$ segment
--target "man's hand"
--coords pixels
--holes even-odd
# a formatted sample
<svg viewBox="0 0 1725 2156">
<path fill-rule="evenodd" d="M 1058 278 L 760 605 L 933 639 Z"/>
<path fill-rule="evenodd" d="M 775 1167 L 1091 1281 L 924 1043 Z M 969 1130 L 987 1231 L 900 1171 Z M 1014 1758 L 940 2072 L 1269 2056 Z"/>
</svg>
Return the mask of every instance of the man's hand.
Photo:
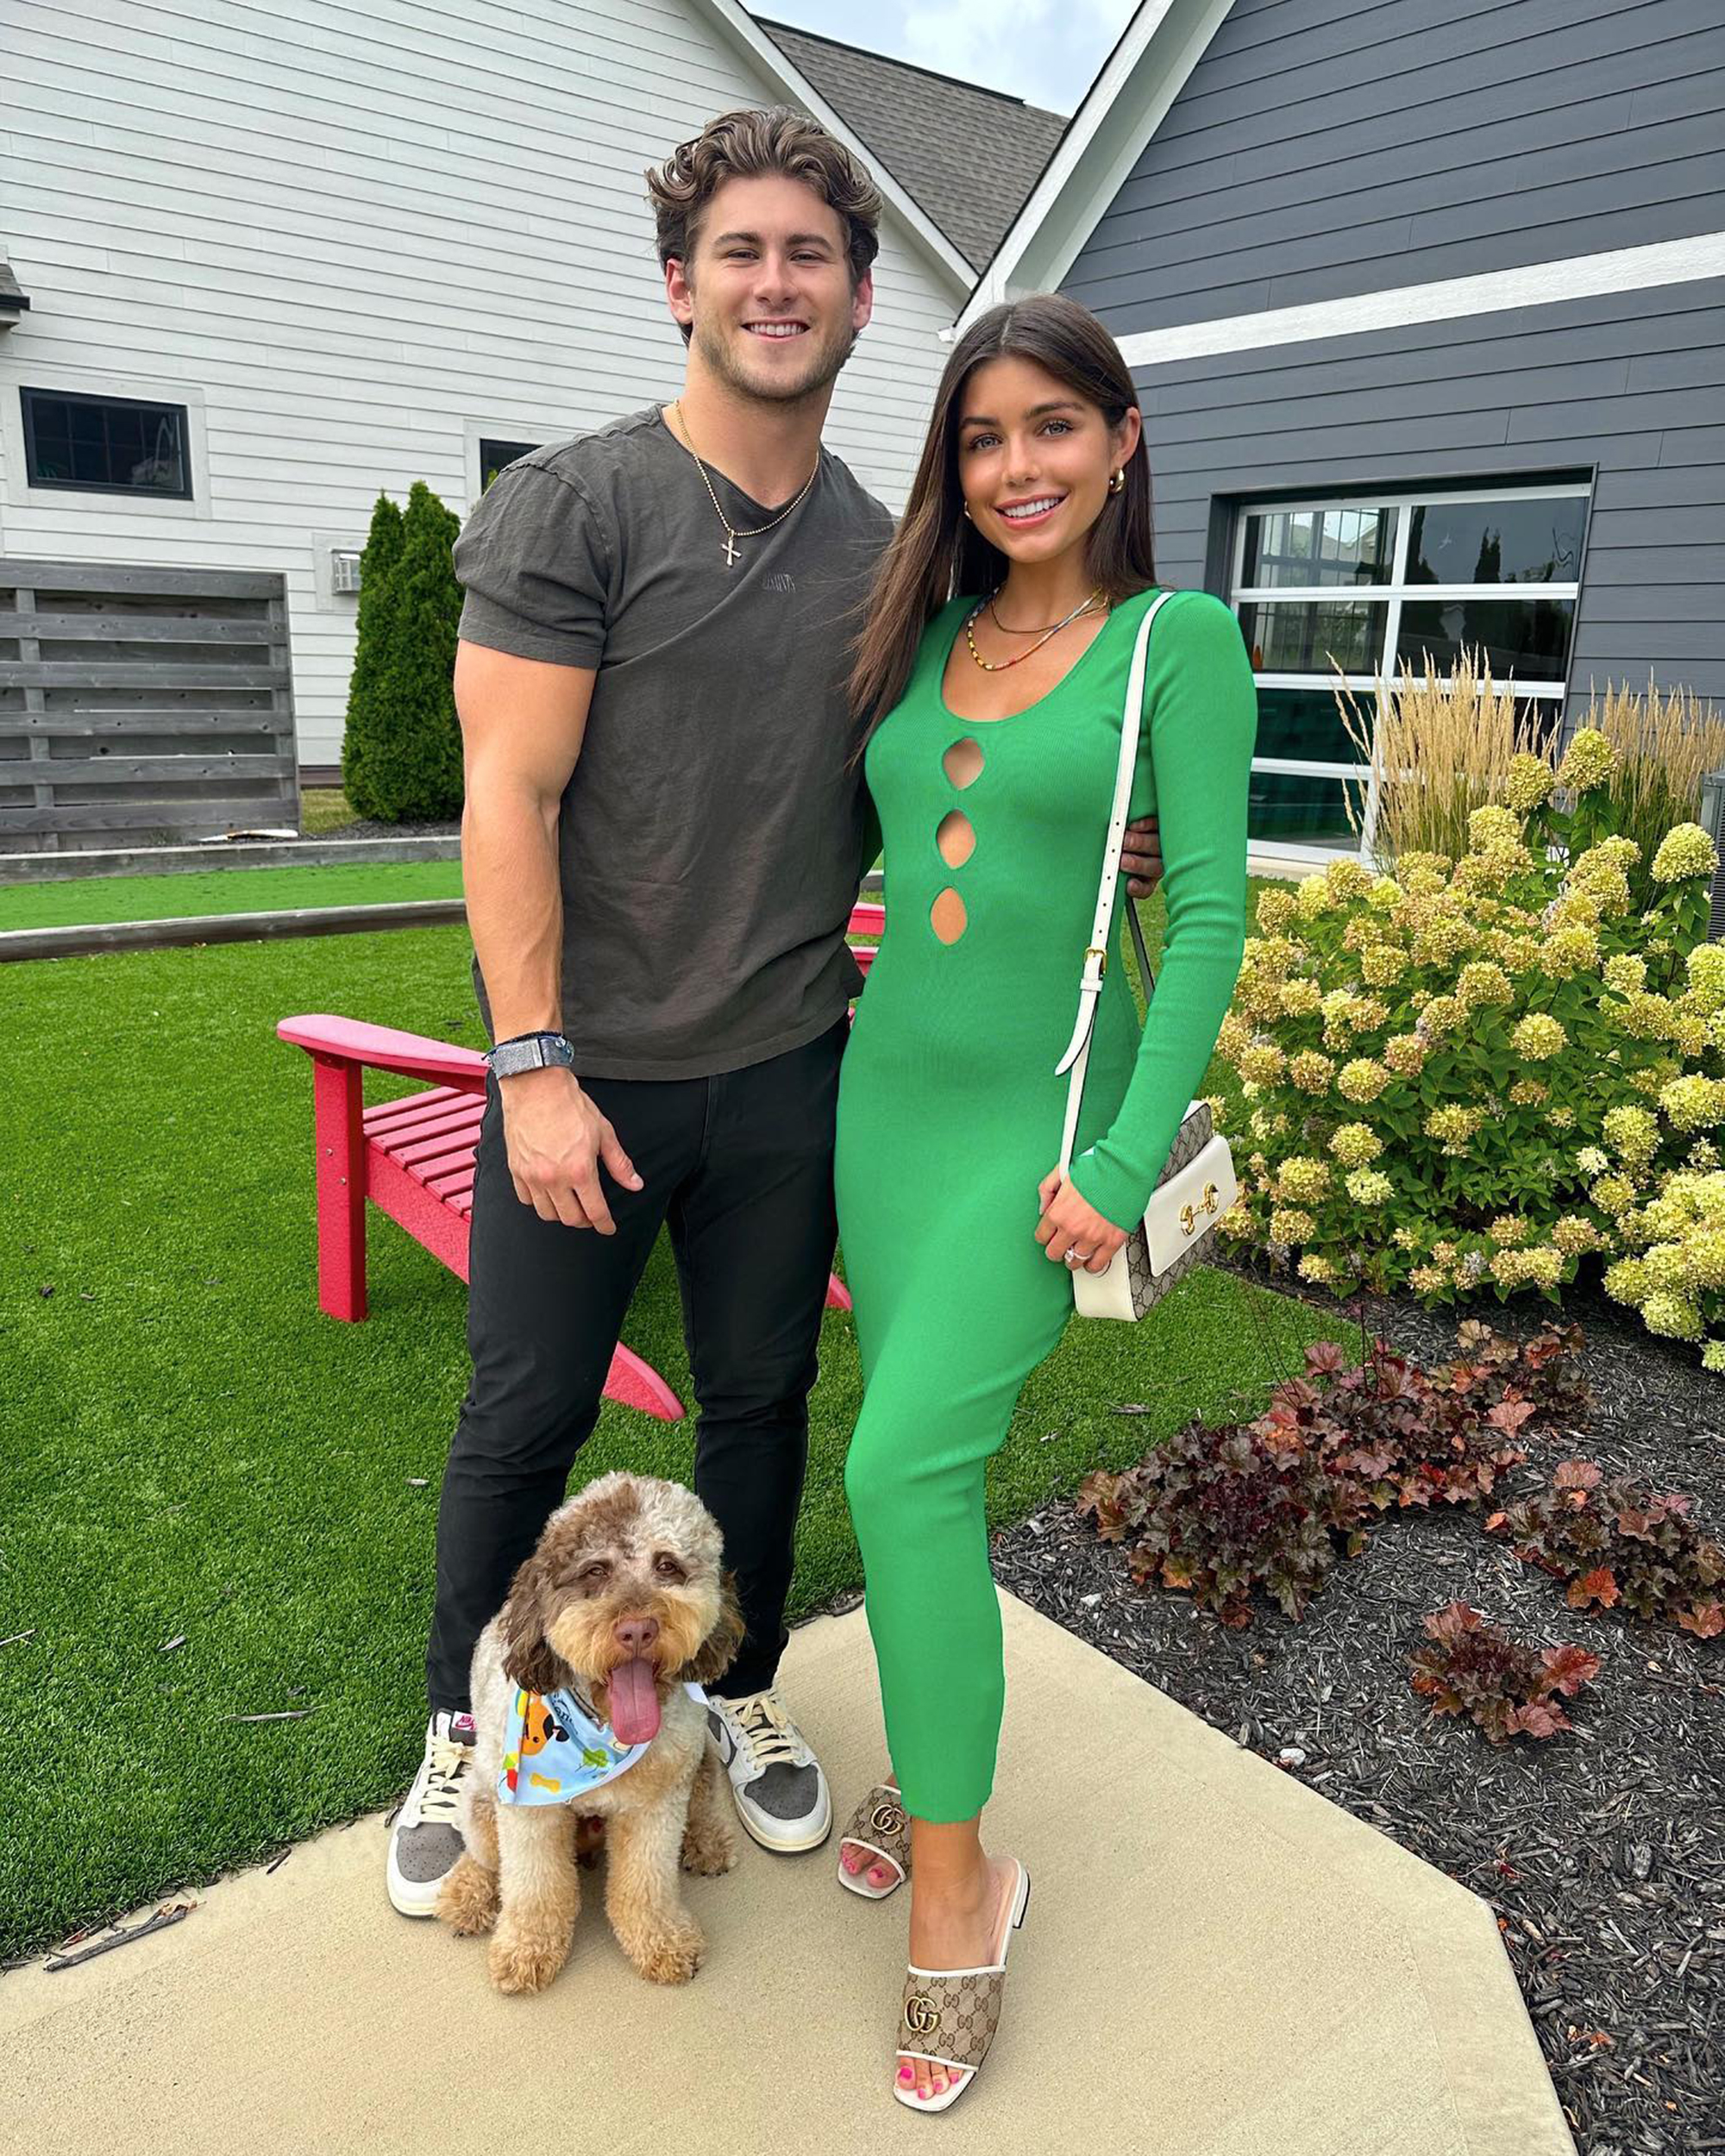
<svg viewBox="0 0 1725 2156">
<path fill-rule="evenodd" d="M 1157 817 L 1150 816 L 1127 824 L 1121 853 L 1121 871 L 1128 878 L 1127 889 L 1132 898 L 1144 898 L 1151 895 L 1164 872 Z"/>
<path fill-rule="evenodd" d="M 617 1231 L 599 1179 L 601 1162 L 616 1182 L 632 1191 L 643 1185 L 611 1125 L 568 1070 L 551 1067 L 499 1080 L 508 1163 L 518 1199 L 533 1206 L 541 1219 L 610 1235 Z"/>
</svg>

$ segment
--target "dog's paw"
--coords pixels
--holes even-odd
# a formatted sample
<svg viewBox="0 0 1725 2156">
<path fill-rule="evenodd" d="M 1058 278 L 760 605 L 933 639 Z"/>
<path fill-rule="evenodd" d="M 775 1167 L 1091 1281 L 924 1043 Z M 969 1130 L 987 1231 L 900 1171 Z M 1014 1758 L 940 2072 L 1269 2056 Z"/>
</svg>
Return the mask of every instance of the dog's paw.
<svg viewBox="0 0 1725 2156">
<path fill-rule="evenodd" d="M 625 1947 L 630 1959 L 643 1976 L 656 1983 L 669 1984 L 689 1982 L 699 1966 L 705 1952 L 705 1939 L 699 1927 L 691 1920 L 683 1924 L 667 1927 Z"/>
<path fill-rule="evenodd" d="M 461 1937 L 475 1937 L 491 1932 L 495 1923 L 499 1905 L 498 1875 L 480 1865 L 470 1854 L 464 1853 L 442 1883 L 436 1906 L 437 1916 Z"/>
<path fill-rule="evenodd" d="M 725 1822 L 706 1825 L 698 1830 L 693 1824 L 686 1832 L 682 1846 L 681 1860 L 684 1870 L 704 1876 L 720 1876 L 734 1867 L 738 1858 L 738 1840 L 734 1828 Z"/>
<path fill-rule="evenodd" d="M 488 1954 L 489 1974 L 497 1990 L 510 1995 L 531 1995 L 547 1987 L 560 1971 L 568 1956 L 568 1941 L 515 1933 L 494 1936 Z"/>
</svg>

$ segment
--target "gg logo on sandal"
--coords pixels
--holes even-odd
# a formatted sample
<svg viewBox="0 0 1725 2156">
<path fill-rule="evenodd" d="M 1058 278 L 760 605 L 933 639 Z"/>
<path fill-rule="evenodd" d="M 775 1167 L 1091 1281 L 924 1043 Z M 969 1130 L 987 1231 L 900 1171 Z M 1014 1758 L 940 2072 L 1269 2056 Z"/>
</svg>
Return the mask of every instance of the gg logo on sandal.
<svg viewBox="0 0 1725 2156">
<path fill-rule="evenodd" d="M 939 2026 L 941 2015 L 930 1999 L 920 1996 L 913 1996 L 906 2004 L 904 2014 L 906 2026 L 913 2034 L 923 2035 L 932 2034 Z"/>
<path fill-rule="evenodd" d="M 878 1831 L 884 1833 L 896 1833 L 905 1826 L 905 1814 L 898 1807 L 889 1804 L 877 1806 L 870 1816 L 870 1824 Z"/>
</svg>

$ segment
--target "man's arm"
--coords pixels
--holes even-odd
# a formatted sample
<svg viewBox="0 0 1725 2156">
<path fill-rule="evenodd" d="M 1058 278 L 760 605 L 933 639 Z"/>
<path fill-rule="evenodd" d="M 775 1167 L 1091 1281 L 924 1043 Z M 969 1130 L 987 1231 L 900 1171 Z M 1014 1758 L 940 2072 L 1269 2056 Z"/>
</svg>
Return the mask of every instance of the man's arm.
<svg viewBox="0 0 1725 2156">
<path fill-rule="evenodd" d="M 561 905 L 557 833 L 561 799 L 580 755 L 595 670 L 525 659 L 464 641 L 458 644 L 454 682 L 464 749 L 463 876 L 469 926 L 485 984 L 496 1039 L 561 1028 Z M 634 1190 L 643 1186 L 611 1125 L 567 1069 L 550 1068 L 499 1079 L 508 1163 L 518 1197 L 547 1219 L 612 1234 L 616 1230 L 598 1176 L 600 1161 L 618 1181 Z"/>
</svg>

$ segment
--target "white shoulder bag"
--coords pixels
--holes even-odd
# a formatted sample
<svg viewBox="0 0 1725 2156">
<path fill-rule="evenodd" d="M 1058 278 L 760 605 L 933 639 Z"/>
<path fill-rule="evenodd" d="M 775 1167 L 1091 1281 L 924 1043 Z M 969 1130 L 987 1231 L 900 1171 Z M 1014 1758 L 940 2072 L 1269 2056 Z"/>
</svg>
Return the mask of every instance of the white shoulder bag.
<svg viewBox="0 0 1725 2156">
<path fill-rule="evenodd" d="M 1226 1139 L 1214 1131 L 1208 1103 L 1195 1100 L 1183 1116 L 1141 1225 L 1134 1228 L 1105 1272 L 1095 1275 L 1080 1266 L 1071 1275 L 1076 1311 L 1080 1316 L 1132 1320 L 1140 1317 L 1206 1254 L 1217 1222 L 1238 1196 L 1238 1181 Z M 1151 602 L 1140 622 L 1131 665 L 1122 719 L 1120 756 L 1090 947 L 1086 950 L 1075 1031 L 1056 1075 L 1071 1072 L 1058 1163 L 1063 1179 L 1070 1169 L 1082 1103 L 1092 1032 L 1107 965 L 1107 945 L 1140 734 L 1148 639 L 1156 615 L 1172 592 L 1164 591 Z M 1134 904 L 1128 893 L 1124 902 L 1148 997 L 1153 992 L 1153 978 Z"/>
</svg>

